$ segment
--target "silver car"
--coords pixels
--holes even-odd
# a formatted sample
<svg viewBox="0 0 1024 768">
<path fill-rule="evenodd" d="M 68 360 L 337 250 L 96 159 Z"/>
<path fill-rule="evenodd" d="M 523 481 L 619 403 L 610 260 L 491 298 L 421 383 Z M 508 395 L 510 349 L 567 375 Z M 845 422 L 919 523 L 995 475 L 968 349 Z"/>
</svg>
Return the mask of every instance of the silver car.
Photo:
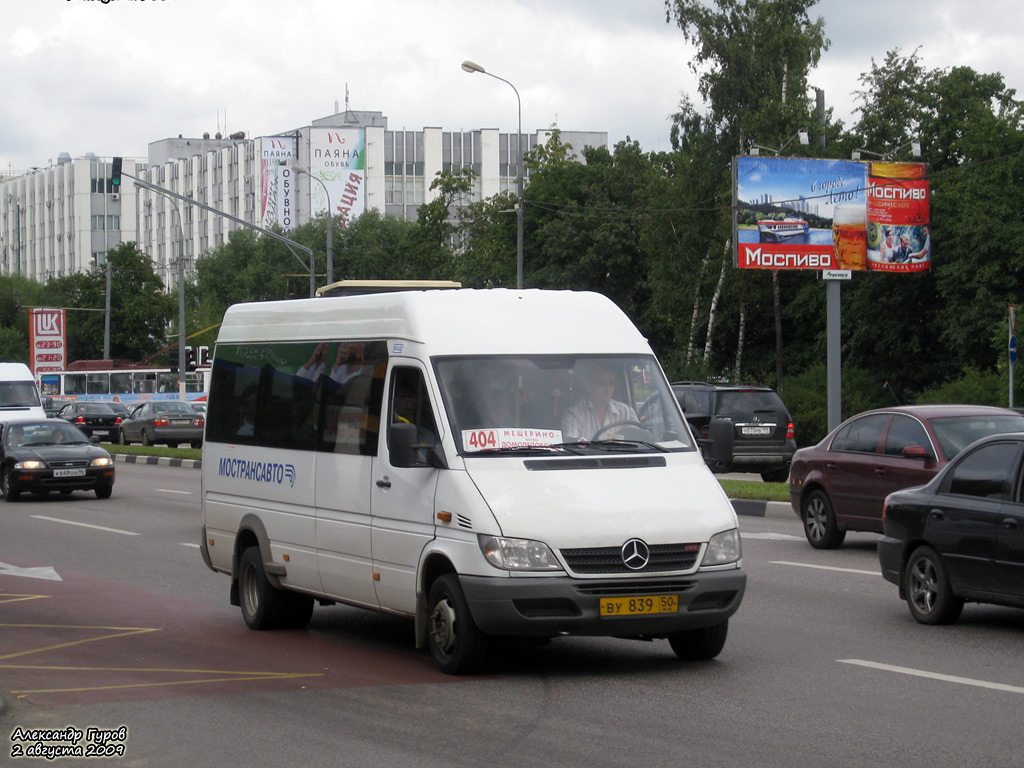
<svg viewBox="0 0 1024 768">
<path fill-rule="evenodd" d="M 173 446 L 183 443 L 188 443 L 194 448 L 199 448 L 202 444 L 205 421 L 203 415 L 196 412 L 188 402 L 161 400 L 146 402 L 134 408 L 126 419 L 122 420 L 118 433 L 118 442 L 123 445 L 138 442 L 145 446 L 161 443 Z"/>
</svg>

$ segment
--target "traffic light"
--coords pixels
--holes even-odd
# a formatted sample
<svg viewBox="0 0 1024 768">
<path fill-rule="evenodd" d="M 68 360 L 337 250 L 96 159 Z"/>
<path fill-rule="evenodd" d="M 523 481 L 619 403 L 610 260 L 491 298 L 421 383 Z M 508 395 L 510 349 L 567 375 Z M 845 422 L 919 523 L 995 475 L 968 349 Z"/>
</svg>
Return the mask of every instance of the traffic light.
<svg viewBox="0 0 1024 768">
<path fill-rule="evenodd" d="M 122 169 L 122 157 L 114 157 L 112 162 L 111 183 L 114 192 L 119 191 L 121 183 Z"/>
<path fill-rule="evenodd" d="M 186 348 L 186 371 L 191 372 L 196 370 L 197 358 L 197 349 L 188 345 Z"/>
</svg>

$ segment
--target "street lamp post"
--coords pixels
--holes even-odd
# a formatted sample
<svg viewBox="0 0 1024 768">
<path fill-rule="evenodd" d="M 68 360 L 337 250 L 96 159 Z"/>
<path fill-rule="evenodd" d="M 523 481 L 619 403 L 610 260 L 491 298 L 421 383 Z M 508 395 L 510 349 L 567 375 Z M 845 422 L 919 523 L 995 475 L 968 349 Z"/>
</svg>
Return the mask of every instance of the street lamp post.
<svg viewBox="0 0 1024 768">
<path fill-rule="evenodd" d="M 331 285 L 334 281 L 333 276 L 333 223 L 331 203 L 328 189 L 325 183 L 320 179 L 311 173 L 306 167 L 296 165 L 292 168 L 298 173 L 302 173 L 319 183 L 324 190 L 327 202 L 326 243 L 326 259 L 327 285 Z"/>
<path fill-rule="evenodd" d="M 461 66 L 463 70 L 469 73 L 481 73 L 506 83 L 512 88 L 516 95 L 518 108 L 517 159 L 517 201 L 516 205 L 517 223 L 517 289 L 523 289 L 524 254 L 523 249 L 524 210 L 523 197 L 523 161 L 521 100 L 518 91 L 510 81 L 488 72 L 480 65 L 468 60 L 463 62 Z"/>
</svg>

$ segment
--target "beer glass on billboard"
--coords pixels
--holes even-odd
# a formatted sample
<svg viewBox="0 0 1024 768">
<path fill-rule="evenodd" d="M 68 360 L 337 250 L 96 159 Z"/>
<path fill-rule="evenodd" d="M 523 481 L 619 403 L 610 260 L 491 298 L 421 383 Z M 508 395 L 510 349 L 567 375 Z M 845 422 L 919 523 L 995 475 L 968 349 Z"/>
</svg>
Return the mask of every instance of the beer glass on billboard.
<svg viewBox="0 0 1024 768">
<path fill-rule="evenodd" d="M 833 216 L 833 238 L 834 250 L 838 269 L 867 270 L 866 208 L 864 204 L 840 204 L 835 206 Z"/>
</svg>

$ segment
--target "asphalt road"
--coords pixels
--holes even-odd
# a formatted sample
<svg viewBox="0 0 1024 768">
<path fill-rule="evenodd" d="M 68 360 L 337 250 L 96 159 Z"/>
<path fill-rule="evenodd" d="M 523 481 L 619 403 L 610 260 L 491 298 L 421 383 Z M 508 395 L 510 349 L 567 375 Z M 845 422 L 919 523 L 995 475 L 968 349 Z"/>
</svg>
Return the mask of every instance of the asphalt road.
<svg viewBox="0 0 1024 768">
<path fill-rule="evenodd" d="M 308 631 L 249 632 L 227 598 L 228 579 L 207 570 L 197 552 L 199 475 L 195 470 L 119 464 L 114 496 L 103 503 L 88 495 L 0 504 L 0 691 L 5 708 L 0 719 L 0 764 L 96 765 L 96 759 L 19 757 L 18 750 L 57 748 L 59 735 L 31 729 L 110 730 L 100 764 L 132 766 L 593 766 L 890 766 L 1021 766 L 1020 714 L 1024 709 L 1024 611 L 971 605 L 954 627 L 924 627 L 913 621 L 894 587 L 880 578 L 873 534 L 850 534 L 843 549 L 821 553 L 805 544 L 796 515 L 777 510 L 740 518 L 749 587 L 721 657 L 710 663 L 680 663 L 665 643 L 566 637 L 539 648 L 505 647 L 486 675 L 457 679 L 439 674 L 425 652 L 414 649 L 410 622 L 341 606 L 317 609 Z"/>
</svg>

